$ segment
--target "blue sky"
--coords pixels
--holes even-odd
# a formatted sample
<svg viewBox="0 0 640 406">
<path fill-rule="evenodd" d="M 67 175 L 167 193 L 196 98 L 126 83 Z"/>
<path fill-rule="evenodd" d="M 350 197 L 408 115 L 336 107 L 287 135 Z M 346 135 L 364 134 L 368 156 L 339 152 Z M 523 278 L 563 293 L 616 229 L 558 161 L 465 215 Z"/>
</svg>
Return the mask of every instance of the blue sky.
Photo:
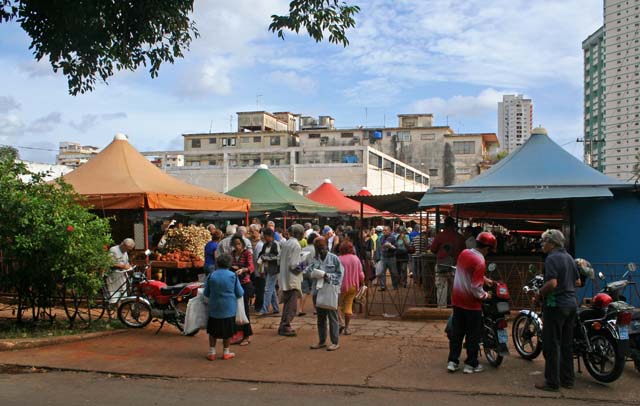
<svg viewBox="0 0 640 406">
<path fill-rule="evenodd" d="M 53 73 L 47 62 L 36 62 L 28 48 L 30 40 L 15 23 L 0 26 L 0 144 L 56 150 L 60 141 L 75 141 L 104 148 L 118 131 L 125 133 L 139 150 L 182 149 L 182 133 L 230 130 L 230 116 L 235 131 L 237 111 L 289 111 L 311 116 L 332 115 L 338 127 L 397 125 L 397 113 L 434 113 L 436 126 L 448 123 L 458 132 L 497 132 L 497 103 L 503 94 L 522 93 L 534 100 L 534 124 L 547 127 L 552 138 L 578 157 L 583 147 L 574 140 L 582 135 L 582 41 L 602 24 L 602 0 L 384 0 L 350 1 L 361 6 L 356 28 L 347 33 L 351 43 L 347 48 L 327 43 L 315 43 L 305 35 L 288 34 L 284 42 L 267 30 L 271 14 L 286 12 L 288 1 L 275 0 L 196 1 L 193 17 L 202 36 L 194 41 L 184 59 L 162 67 L 158 78 L 152 80 L 145 70 L 117 73 L 107 84 L 99 83 L 93 93 L 69 97 L 65 77 Z M 56 152 L 20 149 L 21 158 L 53 163 Z"/>
</svg>

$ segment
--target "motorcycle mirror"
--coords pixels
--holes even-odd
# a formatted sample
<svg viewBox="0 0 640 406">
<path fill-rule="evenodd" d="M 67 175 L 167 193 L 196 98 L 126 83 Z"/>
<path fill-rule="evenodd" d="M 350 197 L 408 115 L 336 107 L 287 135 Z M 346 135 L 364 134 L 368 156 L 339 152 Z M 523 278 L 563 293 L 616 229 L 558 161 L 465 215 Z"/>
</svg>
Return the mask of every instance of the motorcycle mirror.
<svg viewBox="0 0 640 406">
<path fill-rule="evenodd" d="M 491 272 L 495 271 L 497 267 L 495 263 L 492 263 L 488 265 L 487 269 L 490 273 Z"/>
<path fill-rule="evenodd" d="M 599 279 L 604 280 L 605 280 L 605 275 L 601 272 L 599 272 L 598 275 Z"/>
<path fill-rule="evenodd" d="M 148 257 L 152 252 L 150 251 L 152 250 L 147 249 L 148 250 L 145 250 L 144 254 L 146 254 L 144 255 Z"/>
<path fill-rule="evenodd" d="M 634 263 L 630 263 L 626 265 L 629 272 L 635 272 L 637 269 L 637 265 Z"/>
</svg>

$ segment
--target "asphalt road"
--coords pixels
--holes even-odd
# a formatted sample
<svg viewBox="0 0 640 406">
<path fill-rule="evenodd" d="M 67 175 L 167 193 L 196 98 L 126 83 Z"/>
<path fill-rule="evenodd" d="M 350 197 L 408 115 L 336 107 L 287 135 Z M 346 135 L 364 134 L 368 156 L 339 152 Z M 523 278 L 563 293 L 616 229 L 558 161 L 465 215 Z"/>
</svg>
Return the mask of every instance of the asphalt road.
<svg viewBox="0 0 640 406">
<path fill-rule="evenodd" d="M 523 404 L 523 399 L 517 396 L 492 396 L 444 391 L 418 390 L 400 390 L 353 388 L 325 385 L 301 384 L 261 384 L 223 381 L 212 379 L 159 379 L 135 378 L 119 375 L 73 372 L 63 372 L 11 368 L 0 370 L 0 406 L 47 405 L 81 406 L 146 405 L 207 404 L 238 406 L 243 405 L 341 405 L 347 403 L 351 406 L 398 405 L 461 405 L 472 402 L 474 406 Z M 583 405 L 584 401 L 567 399 L 535 398 L 535 406 L 556 405 Z"/>
</svg>

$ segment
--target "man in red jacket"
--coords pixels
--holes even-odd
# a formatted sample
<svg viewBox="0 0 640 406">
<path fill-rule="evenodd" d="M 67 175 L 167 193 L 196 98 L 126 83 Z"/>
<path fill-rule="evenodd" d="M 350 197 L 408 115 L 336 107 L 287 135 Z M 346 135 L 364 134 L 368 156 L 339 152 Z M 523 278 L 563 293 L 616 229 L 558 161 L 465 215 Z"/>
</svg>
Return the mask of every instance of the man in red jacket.
<svg viewBox="0 0 640 406">
<path fill-rule="evenodd" d="M 444 222 L 444 227 L 441 232 L 437 234 L 431 245 L 430 249 L 436 256 L 435 280 L 437 303 L 438 308 L 447 308 L 447 299 L 450 282 L 452 275 L 452 267 L 456 262 L 458 256 L 464 245 L 464 240 L 462 236 L 457 233 L 455 220 L 451 217 L 447 217 Z"/>
<path fill-rule="evenodd" d="M 466 346 L 467 356 L 463 372 L 468 374 L 481 372 L 485 369 L 478 362 L 479 343 L 482 329 L 482 301 L 490 298 L 490 293 L 483 290 L 483 285 L 488 281 L 485 277 L 486 266 L 484 257 L 492 250 L 496 249 L 496 239 L 491 233 L 483 232 L 476 237 L 476 248 L 466 249 L 459 255 L 457 262 L 452 297 L 453 310 L 452 329 L 450 341 L 450 349 L 447 368 L 450 373 L 459 370 L 459 358 L 462 348 L 463 340 L 466 336 Z"/>
</svg>

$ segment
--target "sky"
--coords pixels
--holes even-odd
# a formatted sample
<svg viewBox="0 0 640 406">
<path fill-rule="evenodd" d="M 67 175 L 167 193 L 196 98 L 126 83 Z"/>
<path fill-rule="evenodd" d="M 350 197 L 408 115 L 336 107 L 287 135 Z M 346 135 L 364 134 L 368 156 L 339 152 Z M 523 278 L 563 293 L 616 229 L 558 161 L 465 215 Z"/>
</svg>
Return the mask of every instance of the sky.
<svg viewBox="0 0 640 406">
<path fill-rule="evenodd" d="M 102 148 L 109 144 L 116 133 L 127 133 L 132 144 L 141 151 L 183 150 L 182 133 L 236 131 L 236 112 L 261 110 L 293 112 L 308 116 L 331 115 L 337 127 L 374 126 L 397 126 L 397 114 L 434 113 L 435 125 L 449 125 L 457 132 L 497 132 L 497 104 L 504 94 L 523 94 L 534 101 L 534 126 L 543 125 L 552 138 L 575 156 L 581 156 L 582 144 L 575 141 L 582 136 L 583 86 L 582 41 L 602 25 L 603 0 L 346 0 L 361 7 L 356 27 L 347 32 L 350 43 L 346 48 L 326 41 L 318 44 L 305 34 L 286 33 L 284 41 L 267 30 L 271 15 L 287 13 L 287 0 L 195 0 L 193 16 L 201 36 L 193 41 L 184 58 L 161 67 L 159 77 L 152 79 L 146 69 L 119 72 L 106 83 L 98 82 L 93 92 L 70 97 L 65 76 L 54 73 L 46 60 L 37 62 L 29 49 L 30 39 L 16 23 L 0 24 L 0 144 L 17 146 L 22 159 L 53 163 L 59 142 L 70 141 Z"/>
</svg>

